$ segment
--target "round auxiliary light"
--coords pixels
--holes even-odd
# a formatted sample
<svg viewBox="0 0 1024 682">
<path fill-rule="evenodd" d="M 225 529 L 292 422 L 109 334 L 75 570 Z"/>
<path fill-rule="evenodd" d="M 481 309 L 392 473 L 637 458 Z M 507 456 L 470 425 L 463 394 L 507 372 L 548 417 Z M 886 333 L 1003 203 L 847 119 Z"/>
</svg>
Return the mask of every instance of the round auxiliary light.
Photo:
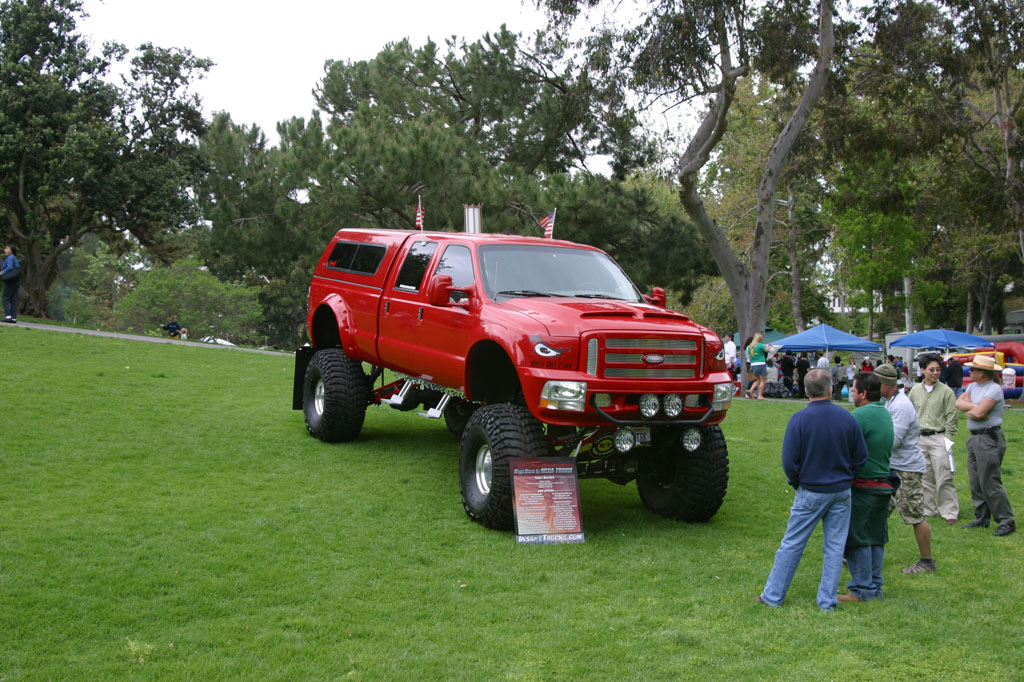
<svg viewBox="0 0 1024 682">
<path fill-rule="evenodd" d="M 639 401 L 639 409 L 643 418 L 648 419 L 654 418 L 658 413 L 661 407 L 659 399 L 657 395 L 651 393 L 647 393 L 640 396 Z"/>
<path fill-rule="evenodd" d="M 636 438 L 632 430 L 628 428 L 621 428 L 615 433 L 614 442 L 616 450 L 621 453 L 625 453 L 629 451 L 635 446 Z"/>
<path fill-rule="evenodd" d="M 683 407 L 683 398 L 678 394 L 670 394 L 664 397 L 663 409 L 666 415 L 670 418 L 676 418 L 681 414 Z"/>
<path fill-rule="evenodd" d="M 681 441 L 685 449 L 689 452 L 693 452 L 701 446 L 702 442 L 702 437 L 700 431 L 694 428 L 687 429 L 682 435 Z"/>
</svg>

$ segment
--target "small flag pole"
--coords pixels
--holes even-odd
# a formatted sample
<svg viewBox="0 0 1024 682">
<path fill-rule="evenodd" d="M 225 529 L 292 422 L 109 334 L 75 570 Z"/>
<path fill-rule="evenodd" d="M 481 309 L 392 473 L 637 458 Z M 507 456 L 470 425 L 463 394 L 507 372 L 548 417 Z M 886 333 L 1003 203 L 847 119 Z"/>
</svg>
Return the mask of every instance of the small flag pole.
<svg viewBox="0 0 1024 682">
<path fill-rule="evenodd" d="M 540 225 L 544 230 L 544 238 L 553 239 L 553 230 L 557 209 L 557 208 L 538 221 Z"/>
</svg>

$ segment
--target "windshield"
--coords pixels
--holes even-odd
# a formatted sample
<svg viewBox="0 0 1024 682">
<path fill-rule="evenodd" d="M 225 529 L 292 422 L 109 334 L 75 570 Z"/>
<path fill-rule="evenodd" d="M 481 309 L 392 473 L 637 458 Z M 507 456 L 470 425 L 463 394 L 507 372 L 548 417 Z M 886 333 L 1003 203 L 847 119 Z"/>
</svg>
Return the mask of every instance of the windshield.
<svg viewBox="0 0 1024 682">
<path fill-rule="evenodd" d="M 479 258 L 483 284 L 487 295 L 494 301 L 516 297 L 548 296 L 608 299 L 642 303 L 643 298 L 633 284 L 612 259 L 602 252 L 556 246 L 524 245 L 484 245 L 479 248 Z"/>
</svg>

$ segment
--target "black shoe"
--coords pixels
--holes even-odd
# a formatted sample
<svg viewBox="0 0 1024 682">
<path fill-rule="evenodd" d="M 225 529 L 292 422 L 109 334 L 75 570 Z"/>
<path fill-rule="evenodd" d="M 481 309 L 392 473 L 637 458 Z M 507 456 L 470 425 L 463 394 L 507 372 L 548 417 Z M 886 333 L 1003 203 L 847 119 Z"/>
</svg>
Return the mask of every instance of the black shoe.
<svg viewBox="0 0 1024 682">
<path fill-rule="evenodd" d="M 1005 536 L 1015 532 L 1015 524 L 1013 520 L 1012 520 L 1001 523 L 997 528 L 994 533 L 995 536 Z"/>
<path fill-rule="evenodd" d="M 972 522 L 961 526 L 963 528 L 978 528 L 976 527 L 987 528 L 989 525 L 989 521 L 986 519 L 976 519 Z"/>
</svg>

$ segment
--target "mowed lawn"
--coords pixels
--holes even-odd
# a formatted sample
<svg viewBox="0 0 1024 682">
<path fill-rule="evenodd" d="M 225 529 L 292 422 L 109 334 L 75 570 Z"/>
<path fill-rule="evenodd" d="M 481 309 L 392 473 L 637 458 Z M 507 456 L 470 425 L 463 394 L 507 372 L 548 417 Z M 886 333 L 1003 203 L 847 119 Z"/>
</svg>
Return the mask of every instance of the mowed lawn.
<svg viewBox="0 0 1024 682">
<path fill-rule="evenodd" d="M 724 426 L 731 458 L 730 488 L 721 512 L 708 524 L 675 523 L 647 512 L 632 485 L 581 481 L 584 545 L 516 546 L 513 537 L 469 522 L 460 505 L 457 475 L 458 444 L 442 423 L 381 407 L 370 409 L 362 436 L 352 444 L 326 445 L 307 436 L 300 413 L 290 410 L 292 357 L 134 342 L 5 326 L 0 333 L 0 680 L 30 680 L 1018 680 L 1024 673 L 1020 636 L 1024 619 L 1024 533 L 995 539 L 990 532 L 933 526 L 936 574 L 904 576 L 897 570 L 918 558 L 911 530 L 893 518 L 886 560 L 885 599 L 821 614 L 813 603 L 820 567 L 820 530 L 814 536 L 782 610 L 754 605 L 783 532 L 792 496 L 780 468 L 779 450 L 787 418 L 801 403 L 737 401 Z M 1024 510 L 1021 457 L 1024 417 L 1014 409 L 1006 415 L 1008 452 L 1003 478 L 1017 512 Z M 965 521 L 971 517 L 963 429 L 957 439 L 958 487 Z"/>
</svg>

